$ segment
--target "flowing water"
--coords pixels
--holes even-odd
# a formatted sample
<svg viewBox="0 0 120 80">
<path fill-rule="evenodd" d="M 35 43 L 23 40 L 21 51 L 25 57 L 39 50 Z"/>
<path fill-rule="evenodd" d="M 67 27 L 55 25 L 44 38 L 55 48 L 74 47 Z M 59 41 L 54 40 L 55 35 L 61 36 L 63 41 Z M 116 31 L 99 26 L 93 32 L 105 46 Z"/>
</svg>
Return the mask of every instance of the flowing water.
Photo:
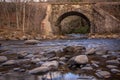
<svg viewBox="0 0 120 80">
<path fill-rule="evenodd" d="M 75 39 L 77 40 L 71 39 L 73 40 L 49 40 L 41 41 L 39 44 L 35 45 L 26 45 L 25 46 L 24 41 L 0 41 L 2 43 L 2 47 L 0 47 L 1 51 L 3 49 L 8 50 L 4 52 L 1 53 L 7 54 L 11 54 L 11 52 L 14 53 L 21 51 L 27 51 L 31 53 L 40 52 L 42 53 L 43 52 L 51 51 L 56 50 L 56 51 L 61 49 L 67 46 L 71 46 L 76 45 L 74 46 L 80 45 L 85 46 L 87 48 L 95 47 L 107 50 L 114 51 L 120 51 L 120 39 Z M 86 72 L 90 74 L 83 73 L 85 74 L 78 72 L 80 71 L 78 70 L 74 70 L 72 71 L 68 70 L 62 71 L 58 71 L 50 72 L 44 75 L 31 75 L 26 72 L 28 71 L 24 72 L 15 72 L 10 68 L 8 69 L 6 70 L 8 71 L 0 71 L 1 73 L 0 72 L 0 80 L 100 80 L 98 79 L 97 79 L 93 72 Z M 120 75 L 119 73 L 116 79 L 115 78 L 114 76 L 114 79 L 111 78 L 111 80 L 115 80 L 119 80 L 118 78 Z M 3 73 L 5 74 L 1 75 Z M 105 79 L 100 79 L 103 80 Z M 11 58 L 13 58 L 12 56 Z"/>
</svg>

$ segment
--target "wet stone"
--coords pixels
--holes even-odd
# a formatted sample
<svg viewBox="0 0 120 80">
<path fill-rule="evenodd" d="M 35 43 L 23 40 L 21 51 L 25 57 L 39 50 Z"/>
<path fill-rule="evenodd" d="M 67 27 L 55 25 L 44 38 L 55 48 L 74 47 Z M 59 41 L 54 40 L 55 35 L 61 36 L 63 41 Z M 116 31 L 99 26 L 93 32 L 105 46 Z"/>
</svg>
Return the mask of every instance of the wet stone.
<svg viewBox="0 0 120 80">
<path fill-rule="evenodd" d="M 96 61 L 91 61 L 92 64 L 90 65 L 93 65 L 95 67 L 99 67 L 100 62 Z"/>
<path fill-rule="evenodd" d="M 91 67 L 91 64 L 86 64 L 85 66 L 87 67 Z"/>
<path fill-rule="evenodd" d="M 85 54 L 88 55 L 94 54 L 96 50 L 96 48 L 91 48 L 87 50 L 86 50 Z"/>
<path fill-rule="evenodd" d="M 9 49 L 0 49 L 0 53 L 5 52 Z"/>
<path fill-rule="evenodd" d="M 25 44 L 32 45 L 40 43 L 40 41 L 36 40 L 27 40 L 23 43 Z"/>
<path fill-rule="evenodd" d="M 86 48 L 83 46 L 68 46 L 64 48 L 63 51 L 66 55 L 73 55 L 74 52 L 74 55 L 79 55 L 83 53 L 81 52 L 84 52 Z"/>
<path fill-rule="evenodd" d="M 59 57 L 52 57 L 54 58 L 50 58 L 49 61 L 58 60 L 59 60 Z"/>
<path fill-rule="evenodd" d="M 111 55 L 102 55 L 103 58 L 107 58 Z"/>
<path fill-rule="evenodd" d="M 35 64 L 39 66 L 40 66 L 44 63 L 46 62 L 41 61 Z"/>
<path fill-rule="evenodd" d="M 21 60 L 16 60 L 16 62 L 18 65 L 30 63 L 32 61 L 29 59 L 19 59 Z"/>
<path fill-rule="evenodd" d="M 2 66 L 6 66 L 18 64 L 16 62 L 16 60 L 10 60 L 2 64 Z"/>
<path fill-rule="evenodd" d="M 93 66 L 98 67 L 100 66 L 94 63 L 92 63 Z"/>
<path fill-rule="evenodd" d="M 39 59 L 42 61 L 47 61 L 49 59 L 47 57 L 43 57 Z"/>
<path fill-rule="evenodd" d="M 7 61 L 9 59 L 5 56 L 0 56 L 0 63 Z"/>
<path fill-rule="evenodd" d="M 32 66 L 29 64 L 24 64 L 23 67 L 26 68 L 30 68 Z"/>
<path fill-rule="evenodd" d="M 67 59 L 65 57 L 61 57 L 60 59 L 61 61 L 65 61 Z"/>
<path fill-rule="evenodd" d="M 3 75 L 1 71 L 0 74 L 1 77 Z"/>
<path fill-rule="evenodd" d="M 61 65 L 65 65 L 66 63 L 62 61 L 59 61 L 60 66 Z"/>
<path fill-rule="evenodd" d="M 120 70 L 116 69 L 111 69 L 111 72 L 114 73 L 120 73 Z"/>
<path fill-rule="evenodd" d="M 119 67 L 112 65 L 107 65 L 106 67 L 110 69 L 117 68 Z"/>
<path fill-rule="evenodd" d="M 97 71 L 99 72 L 95 73 L 99 78 L 107 78 L 111 77 L 111 73 L 107 71 Z"/>
<path fill-rule="evenodd" d="M 78 55 L 80 56 L 76 56 L 73 60 L 78 64 L 84 64 L 88 63 L 88 57 L 85 55 Z"/>
<path fill-rule="evenodd" d="M 91 63 L 99 64 L 101 63 L 97 61 L 93 61 L 92 59 Z"/>
<path fill-rule="evenodd" d="M 93 68 L 91 67 L 83 67 L 80 69 L 85 70 L 93 70 Z"/>
<path fill-rule="evenodd" d="M 54 70 L 58 69 L 59 63 L 56 61 L 48 61 L 50 62 L 46 62 L 41 65 L 41 66 L 45 67 L 44 66 L 49 68 L 50 69 L 54 69 L 52 70 L 56 69 Z"/>
<path fill-rule="evenodd" d="M 36 63 L 40 62 L 40 59 L 38 58 L 33 59 L 31 61 L 32 63 Z"/>
<path fill-rule="evenodd" d="M 17 71 L 21 70 L 19 69 L 21 68 L 15 68 L 12 70 Z"/>
<path fill-rule="evenodd" d="M 55 57 L 56 56 L 56 52 L 54 51 L 50 51 L 52 52 L 44 53 L 44 55 L 45 57 L 50 58 Z"/>
<path fill-rule="evenodd" d="M 49 68 L 44 66 L 40 66 L 42 67 L 38 67 L 33 69 L 28 72 L 31 74 L 44 74 L 48 72 L 49 72 Z"/>
<path fill-rule="evenodd" d="M 29 55 L 25 56 L 25 58 L 31 58 L 35 56 L 32 54 L 27 54 Z"/>
<path fill-rule="evenodd" d="M 107 60 L 106 63 L 111 64 L 120 64 L 120 62 L 117 60 Z"/>
<path fill-rule="evenodd" d="M 23 69 L 18 70 L 21 72 L 25 72 L 27 70 Z"/>
<path fill-rule="evenodd" d="M 98 55 L 104 55 L 108 53 L 108 50 L 97 50 L 95 53 Z"/>
<path fill-rule="evenodd" d="M 117 58 L 118 61 L 120 61 L 120 58 Z"/>
<path fill-rule="evenodd" d="M 17 53 L 17 57 L 19 58 L 23 58 L 29 54 L 29 53 L 25 51 L 21 51 Z"/>
</svg>

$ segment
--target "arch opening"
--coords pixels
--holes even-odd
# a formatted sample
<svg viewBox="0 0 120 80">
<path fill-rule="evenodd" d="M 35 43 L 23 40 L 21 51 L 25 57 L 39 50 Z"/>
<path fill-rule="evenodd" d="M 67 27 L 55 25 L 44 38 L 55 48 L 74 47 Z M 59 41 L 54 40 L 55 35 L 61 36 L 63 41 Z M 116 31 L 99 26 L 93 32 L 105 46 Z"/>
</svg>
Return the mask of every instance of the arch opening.
<svg viewBox="0 0 120 80">
<path fill-rule="evenodd" d="M 65 13 L 58 18 L 56 24 L 56 25 L 59 29 L 59 34 L 65 34 L 78 33 L 82 34 L 89 33 L 90 32 L 90 28 L 91 24 L 90 26 L 90 20 L 83 14 L 79 12 L 75 11 L 71 11 L 66 13 Z M 66 30 L 65 32 L 65 30 L 67 26 L 68 24 L 68 29 L 70 30 Z M 66 24 L 63 23 L 68 22 L 66 21 L 70 22 Z M 65 25 L 64 27 L 63 24 Z M 66 32 L 67 31 L 69 32 Z"/>
</svg>

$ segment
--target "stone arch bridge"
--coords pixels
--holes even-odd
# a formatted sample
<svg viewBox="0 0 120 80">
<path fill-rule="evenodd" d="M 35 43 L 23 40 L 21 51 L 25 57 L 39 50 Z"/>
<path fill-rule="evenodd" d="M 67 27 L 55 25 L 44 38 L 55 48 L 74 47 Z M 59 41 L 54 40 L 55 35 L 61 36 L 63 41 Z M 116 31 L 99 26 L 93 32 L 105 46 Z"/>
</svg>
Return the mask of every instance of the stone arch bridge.
<svg viewBox="0 0 120 80">
<path fill-rule="evenodd" d="M 102 7 L 101 9 L 101 5 L 106 7 L 107 4 L 107 6 L 114 5 L 118 5 L 116 6 L 120 7 L 120 2 L 115 3 L 111 2 L 107 3 L 85 3 L 81 2 L 83 3 L 49 3 L 47 7 L 46 16 L 44 20 L 41 22 L 44 23 L 43 28 L 44 26 L 46 30 L 44 31 L 46 35 L 54 34 L 58 34 L 61 30 L 61 26 L 60 24 L 62 20 L 69 16 L 70 16 L 74 15 L 79 16 L 85 19 L 89 25 L 90 27 L 90 33 L 111 33 L 120 32 L 120 19 L 119 19 L 113 15 L 109 13 L 109 11 L 105 11 Z M 109 10 L 109 8 L 107 9 Z"/>
</svg>

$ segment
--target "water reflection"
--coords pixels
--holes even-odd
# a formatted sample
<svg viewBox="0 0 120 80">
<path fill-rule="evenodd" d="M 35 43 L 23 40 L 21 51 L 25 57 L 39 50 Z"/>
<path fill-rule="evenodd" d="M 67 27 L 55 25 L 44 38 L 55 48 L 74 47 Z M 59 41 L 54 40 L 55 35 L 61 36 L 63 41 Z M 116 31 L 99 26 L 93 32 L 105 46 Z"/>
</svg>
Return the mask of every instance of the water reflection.
<svg viewBox="0 0 120 80">
<path fill-rule="evenodd" d="M 69 72 L 69 73 L 62 74 L 61 72 L 50 72 L 44 75 L 31 75 L 26 73 L 12 72 L 10 73 L 8 73 L 3 76 L 0 76 L 0 80 L 97 80 L 95 77 L 91 76 L 84 75 L 82 74 L 83 75 L 74 74 Z"/>
</svg>

